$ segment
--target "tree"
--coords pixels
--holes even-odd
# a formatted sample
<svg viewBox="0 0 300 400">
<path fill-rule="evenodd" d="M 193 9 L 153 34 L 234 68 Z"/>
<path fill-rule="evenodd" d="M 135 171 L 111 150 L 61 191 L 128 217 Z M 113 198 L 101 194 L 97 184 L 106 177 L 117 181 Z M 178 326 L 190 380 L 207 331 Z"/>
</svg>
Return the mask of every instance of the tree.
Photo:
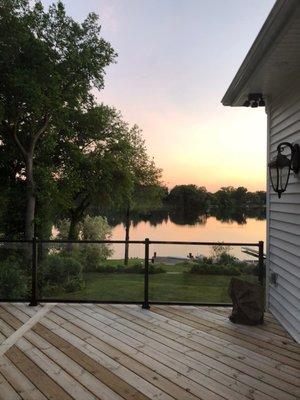
<svg viewBox="0 0 300 400">
<path fill-rule="evenodd" d="M 243 187 L 238 187 L 232 192 L 231 196 L 235 207 L 245 207 L 247 204 L 248 195 L 248 191 L 247 188 Z"/>
<path fill-rule="evenodd" d="M 136 145 L 132 138 L 132 129 L 122 119 L 121 114 L 114 109 L 106 106 L 100 105 L 73 117 L 72 126 L 73 131 L 71 140 L 62 136 L 60 147 L 60 167 L 56 175 L 61 195 L 60 207 L 62 216 L 70 220 L 68 239 L 73 240 L 78 238 L 78 225 L 88 213 L 101 213 L 107 207 L 116 207 L 128 200 L 133 184 L 133 179 L 130 168 L 132 148 Z"/>
<path fill-rule="evenodd" d="M 125 226 L 125 245 L 124 264 L 128 266 L 129 256 L 129 246 L 131 221 L 132 217 L 132 212 L 146 212 L 154 209 L 162 205 L 162 200 L 165 196 L 166 192 L 166 188 L 163 186 L 159 180 L 160 174 L 160 170 L 156 168 L 154 164 L 148 170 L 147 174 L 147 179 L 148 183 L 144 183 L 144 184 L 136 182 L 131 196 L 129 201 L 127 205 L 124 224 Z M 153 180 L 151 185 L 151 179 Z"/>
<path fill-rule="evenodd" d="M 195 185 L 191 184 L 189 185 L 176 185 L 170 192 L 168 198 L 168 203 L 176 208 L 183 210 L 194 211 L 206 210 L 208 203 L 208 195 L 207 191 L 205 187 L 199 187 Z"/>
<path fill-rule="evenodd" d="M 36 188 L 37 150 L 41 153 L 58 140 L 61 134 L 71 137 L 73 132 L 67 124 L 73 111 L 89 109 L 95 102 L 90 90 L 94 87 L 100 89 L 104 86 L 104 68 L 115 60 L 116 54 L 108 42 L 100 38 L 100 26 L 97 15 L 90 13 L 82 24 L 76 22 L 66 14 L 64 6 L 60 1 L 45 11 L 40 0 L 31 8 L 29 0 L 0 0 L 0 114 L 1 119 L 0 132 L 0 143 L 18 152 L 22 165 L 22 171 L 26 188 L 25 237 L 30 240 L 34 235 L 34 223 L 36 212 Z"/>
</svg>

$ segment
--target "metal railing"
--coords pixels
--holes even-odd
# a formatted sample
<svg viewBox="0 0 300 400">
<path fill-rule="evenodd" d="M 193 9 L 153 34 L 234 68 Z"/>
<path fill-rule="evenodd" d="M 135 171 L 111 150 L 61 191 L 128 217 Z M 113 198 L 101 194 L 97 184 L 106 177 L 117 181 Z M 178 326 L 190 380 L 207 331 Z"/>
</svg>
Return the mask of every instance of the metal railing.
<svg viewBox="0 0 300 400">
<path fill-rule="evenodd" d="M 193 302 L 171 301 L 155 301 L 149 300 L 149 277 L 150 245 L 177 245 L 206 246 L 217 246 L 219 245 L 233 247 L 243 247 L 250 246 L 258 249 L 257 254 L 258 261 L 257 265 L 258 269 L 258 280 L 261 285 L 264 285 L 265 278 L 264 253 L 264 242 L 262 241 L 251 243 L 221 242 L 174 241 L 157 241 L 147 238 L 143 240 L 72 240 L 44 240 L 33 238 L 31 241 L 27 240 L 10 240 L 0 239 L 0 245 L 11 244 L 28 244 L 26 253 L 30 253 L 30 257 L 31 269 L 30 267 L 31 281 L 30 296 L 26 299 L 30 301 L 30 306 L 37 306 L 39 302 L 45 303 L 49 302 L 60 303 L 100 303 L 123 304 L 141 304 L 143 309 L 149 309 L 151 304 L 197 305 L 214 306 L 231 306 L 231 303 L 209 302 Z M 38 264 L 39 250 L 44 244 L 62 245 L 83 244 L 116 244 L 131 245 L 138 244 L 144 246 L 143 297 L 143 301 L 117 300 L 103 300 L 87 299 L 53 298 L 49 299 L 41 297 L 38 292 L 39 277 L 38 272 L 39 267 Z M 23 302 L 27 300 L 18 298 L 0 298 L 0 302 Z"/>
</svg>

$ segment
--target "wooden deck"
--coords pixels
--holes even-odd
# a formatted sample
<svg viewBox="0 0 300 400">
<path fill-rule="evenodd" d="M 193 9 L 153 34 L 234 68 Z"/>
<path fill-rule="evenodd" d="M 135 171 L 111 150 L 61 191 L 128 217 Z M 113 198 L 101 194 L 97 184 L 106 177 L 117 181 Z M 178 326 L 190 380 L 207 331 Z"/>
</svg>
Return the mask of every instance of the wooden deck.
<svg viewBox="0 0 300 400">
<path fill-rule="evenodd" d="M 0 400 L 20 399 L 45 400 L 93 399 L 112 400 L 128 399 L 141 400 L 151 399 L 206 400 L 244 400 L 248 399 L 267 400 L 300 400 L 300 345 L 296 344 L 270 314 L 266 315 L 265 325 L 258 327 L 247 327 L 230 323 L 227 317 L 230 310 L 222 308 L 163 306 L 152 306 L 151 311 L 143 310 L 138 306 L 114 305 L 53 304 L 31 308 L 23 304 L 0 303 Z"/>
</svg>

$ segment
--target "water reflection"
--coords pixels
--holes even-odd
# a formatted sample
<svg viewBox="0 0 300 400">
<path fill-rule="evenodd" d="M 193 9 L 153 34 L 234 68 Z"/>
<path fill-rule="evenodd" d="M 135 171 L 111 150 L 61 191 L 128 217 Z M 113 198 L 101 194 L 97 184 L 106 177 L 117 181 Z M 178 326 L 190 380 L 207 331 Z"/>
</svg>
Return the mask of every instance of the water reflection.
<svg viewBox="0 0 300 400">
<path fill-rule="evenodd" d="M 148 237 L 153 240 L 168 241 L 199 241 L 222 242 L 257 242 L 261 240 L 265 241 L 266 226 L 264 217 L 265 211 L 256 209 L 258 210 L 235 210 L 227 213 L 213 210 L 208 214 L 197 215 L 167 211 L 155 212 L 149 215 L 145 215 L 141 218 L 135 217 L 130 230 L 130 240 L 140 240 Z M 162 255 L 186 257 L 189 252 L 208 255 L 210 250 L 209 248 L 192 248 L 188 245 L 179 247 L 170 245 L 162 245 L 151 248 L 151 251 L 157 251 L 157 255 Z M 122 220 L 113 227 L 112 238 L 118 240 L 123 240 L 125 232 Z M 241 253 L 241 248 L 234 248 L 231 253 L 244 260 L 245 255 Z M 130 252 L 130 257 L 140 257 L 133 248 Z M 122 251 L 114 256 L 124 257 Z"/>
<path fill-rule="evenodd" d="M 176 225 L 186 225 L 190 226 L 197 225 L 205 225 L 209 217 L 215 217 L 217 221 L 220 221 L 224 223 L 236 223 L 239 225 L 244 225 L 247 223 L 247 219 L 252 218 L 262 222 L 266 217 L 266 212 L 265 208 L 225 208 L 219 208 L 211 208 L 208 213 L 202 210 L 170 209 L 163 209 L 144 212 L 131 212 L 131 225 L 134 227 L 138 226 L 141 222 L 146 222 L 155 227 L 160 225 L 169 221 Z M 108 221 L 110 225 L 114 227 L 120 224 L 125 224 L 125 217 L 122 213 L 108 216 Z"/>
</svg>

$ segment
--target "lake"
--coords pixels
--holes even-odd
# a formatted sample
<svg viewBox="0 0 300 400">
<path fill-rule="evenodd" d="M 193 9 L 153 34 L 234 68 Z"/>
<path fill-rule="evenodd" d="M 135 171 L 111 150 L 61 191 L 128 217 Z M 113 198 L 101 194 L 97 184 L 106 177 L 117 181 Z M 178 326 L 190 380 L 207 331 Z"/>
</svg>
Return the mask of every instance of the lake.
<svg viewBox="0 0 300 400">
<path fill-rule="evenodd" d="M 193 225 L 183 224 L 176 224 L 168 218 L 160 224 L 152 225 L 148 222 L 142 221 L 131 227 L 130 232 L 130 240 L 143 240 L 148 237 L 150 240 L 173 241 L 200 241 L 223 242 L 251 242 L 265 241 L 266 235 L 266 221 L 248 217 L 243 225 L 236 222 L 223 222 L 212 216 L 199 223 Z M 207 246 L 177 245 L 150 245 L 150 258 L 156 252 L 158 256 L 173 256 L 186 258 L 189 253 L 196 255 L 209 255 L 212 249 Z M 130 245 L 129 257 L 134 258 L 144 258 L 144 245 Z M 112 240 L 124 240 L 125 234 L 125 230 L 123 224 L 119 224 L 112 229 Z M 232 248 L 230 252 L 241 260 L 245 259 L 250 260 L 252 257 L 242 253 L 240 247 L 236 248 Z M 124 245 L 114 245 L 114 251 L 113 258 L 124 258 Z"/>
</svg>

